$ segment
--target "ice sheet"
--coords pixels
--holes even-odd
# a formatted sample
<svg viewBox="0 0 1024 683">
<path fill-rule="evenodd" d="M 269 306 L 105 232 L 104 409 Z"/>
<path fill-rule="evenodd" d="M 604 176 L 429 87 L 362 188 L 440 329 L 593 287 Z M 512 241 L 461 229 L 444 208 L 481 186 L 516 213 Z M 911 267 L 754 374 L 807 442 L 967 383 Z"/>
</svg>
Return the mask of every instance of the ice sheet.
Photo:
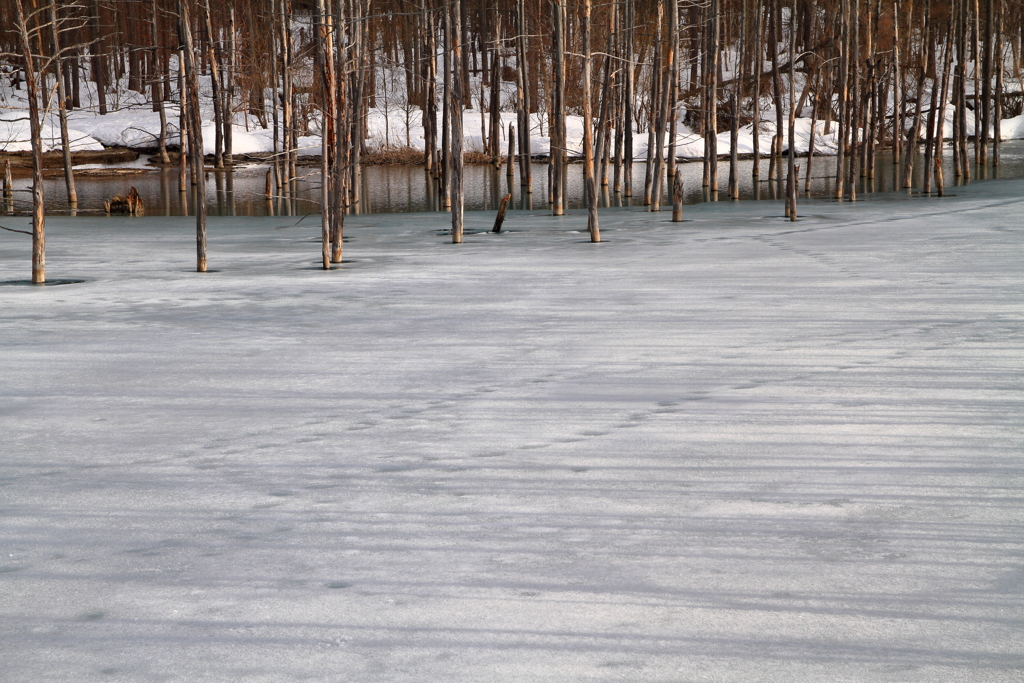
<svg viewBox="0 0 1024 683">
<path fill-rule="evenodd" d="M 195 274 L 191 218 L 48 220 L 48 274 L 86 282 L 52 288 L 0 285 L 0 681 L 832 681 L 1020 681 L 1023 674 L 1022 394 L 1022 180 L 976 183 L 943 200 L 878 194 L 856 203 L 800 202 L 801 221 L 785 222 L 778 202 L 709 203 L 686 208 L 686 223 L 637 209 L 601 211 L 604 244 L 587 243 L 584 213 L 512 212 L 501 235 L 469 234 L 461 247 L 448 244 L 446 214 L 349 216 L 344 268 L 319 271 L 318 217 L 210 219 L 210 274 Z M 0 231 L 0 281 L 28 278 L 28 238 Z M 489 229 L 491 212 L 466 214 L 470 231 Z"/>
</svg>

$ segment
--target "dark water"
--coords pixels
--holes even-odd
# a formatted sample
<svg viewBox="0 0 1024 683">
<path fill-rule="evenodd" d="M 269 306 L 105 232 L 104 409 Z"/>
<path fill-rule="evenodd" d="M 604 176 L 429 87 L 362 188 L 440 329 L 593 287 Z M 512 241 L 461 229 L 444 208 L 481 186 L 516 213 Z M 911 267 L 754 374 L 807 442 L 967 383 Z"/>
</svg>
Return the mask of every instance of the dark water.
<svg viewBox="0 0 1024 683">
<path fill-rule="evenodd" d="M 229 172 L 210 172 L 206 200 L 209 215 L 305 215 L 319 212 L 320 177 L 316 169 L 299 169 L 309 174 L 294 183 L 293 191 L 267 200 L 264 194 L 266 167 L 248 167 Z M 103 200 L 126 192 L 136 186 L 146 204 L 147 215 L 187 215 L 195 211 L 195 194 L 181 195 L 177 189 L 177 169 L 158 169 L 138 175 L 101 178 L 84 176 L 77 180 L 80 215 L 102 213 Z M 361 199 L 355 213 L 419 212 L 441 210 L 436 181 L 419 166 L 374 166 L 363 168 Z M 511 210 L 548 208 L 547 163 L 534 163 L 532 168 L 533 192 L 527 192 L 516 177 L 509 181 L 503 169 L 497 170 L 488 165 L 472 165 L 465 168 L 466 211 L 496 209 L 503 194 L 512 193 Z M 752 160 L 739 162 L 740 193 L 742 199 L 778 199 L 785 189 L 781 177 L 775 182 L 768 181 L 768 159 L 761 159 L 761 181 L 755 185 L 751 176 Z M 973 182 L 990 178 L 1024 178 L 1024 140 L 1002 143 L 1002 164 L 997 168 L 973 167 Z M 878 155 L 875 180 L 860 179 L 857 193 L 901 191 L 903 167 L 887 155 Z M 815 157 L 811 163 L 810 196 L 831 196 L 834 185 L 834 157 Z M 681 163 L 687 204 L 713 200 L 702 184 L 703 169 L 701 162 Z M 601 190 L 601 206 L 642 205 L 645 164 L 635 162 L 633 176 L 634 198 L 618 196 L 608 188 Z M 63 178 L 47 179 L 45 193 L 48 213 L 61 214 L 68 212 Z M 569 168 L 566 197 L 568 208 L 583 208 L 582 164 L 572 164 Z M 16 181 L 13 212 L 26 215 L 30 210 L 29 180 Z M 726 200 L 729 168 L 727 161 L 719 161 L 719 200 Z M 947 148 L 944 175 L 949 188 L 959 183 L 952 170 L 952 156 Z M 799 157 L 801 197 L 809 194 L 803 191 L 808 159 Z M 915 166 L 914 190 L 920 190 L 923 154 Z M 662 202 L 664 208 L 671 209 L 667 187 Z"/>
</svg>

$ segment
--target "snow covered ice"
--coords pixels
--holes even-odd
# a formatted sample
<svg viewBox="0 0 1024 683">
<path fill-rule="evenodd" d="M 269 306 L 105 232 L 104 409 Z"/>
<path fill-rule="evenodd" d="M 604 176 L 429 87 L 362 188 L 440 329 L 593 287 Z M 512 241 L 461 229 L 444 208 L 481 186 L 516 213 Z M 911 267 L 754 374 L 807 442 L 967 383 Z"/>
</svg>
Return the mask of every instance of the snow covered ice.
<svg viewBox="0 0 1024 683">
<path fill-rule="evenodd" d="M 210 274 L 195 274 L 193 218 L 52 218 L 47 221 L 48 277 L 85 280 L 68 286 L 0 285 L 0 681 L 787 681 L 1019 681 L 1024 675 L 1024 519 L 1022 353 L 1024 346 L 1024 180 L 1002 180 L 955 187 L 945 200 L 884 193 L 854 203 L 800 201 L 801 221 L 784 222 L 779 201 L 689 205 L 682 225 L 636 208 L 601 211 L 602 245 L 587 244 L 585 213 L 511 212 L 503 235 L 468 234 L 462 246 L 448 244 L 446 214 L 350 216 L 343 269 L 319 271 L 318 217 L 210 219 Z M 28 279 L 30 247 L 26 236 L 1 232 L 0 281 Z M 493 212 L 466 214 L 470 231 L 490 228 Z"/>
</svg>

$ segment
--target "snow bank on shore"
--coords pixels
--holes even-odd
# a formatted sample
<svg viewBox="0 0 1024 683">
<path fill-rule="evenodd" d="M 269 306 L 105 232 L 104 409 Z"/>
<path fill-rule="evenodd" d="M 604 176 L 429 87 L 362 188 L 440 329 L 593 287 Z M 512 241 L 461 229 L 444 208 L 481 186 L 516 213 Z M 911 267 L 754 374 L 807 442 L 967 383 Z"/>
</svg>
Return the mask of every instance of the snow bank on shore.
<svg viewBox="0 0 1024 683">
<path fill-rule="evenodd" d="M 120 146 L 137 149 L 156 148 L 160 130 L 160 117 L 143 95 L 125 90 L 112 99 L 112 110 L 101 117 L 93 107 L 68 112 L 74 150 L 99 149 L 103 146 Z M 407 146 L 420 150 L 424 148 L 422 116 L 418 109 L 386 107 L 369 110 L 367 123 L 370 148 L 378 149 Z M 2 86 L 0 100 L 7 102 L 9 109 L 0 116 L 0 151 L 22 151 L 30 148 L 24 92 Z M 233 154 L 269 154 L 274 148 L 272 127 L 264 128 L 254 115 L 238 114 L 233 129 Z M 676 154 L 679 159 L 700 159 L 704 153 L 704 139 L 680 123 L 676 140 Z M 464 113 L 464 150 L 482 151 L 485 126 L 478 108 Z M 551 153 L 546 114 L 533 114 L 530 126 L 531 154 L 541 156 Z M 815 154 L 834 155 L 836 150 L 836 124 L 815 123 Z M 570 116 L 567 120 L 568 152 L 570 156 L 582 156 L 582 117 Z M 776 129 L 772 110 L 767 110 L 757 139 L 759 152 L 764 156 L 770 148 Z M 299 155 L 320 154 L 319 123 L 315 120 L 310 123 L 310 134 L 298 138 Z M 60 148 L 59 124 L 55 112 L 51 112 L 44 125 L 44 144 L 47 150 Z M 1002 139 L 1024 139 L 1024 119 L 1024 115 L 1001 121 Z M 798 153 L 805 154 L 809 149 L 811 122 L 810 118 L 798 118 L 796 124 L 796 146 Z M 178 107 L 168 102 L 167 107 L 167 145 L 178 145 Z M 741 129 L 737 144 L 739 154 L 753 154 L 755 133 L 750 125 Z M 211 109 L 204 112 L 204 148 L 208 154 L 213 152 L 215 134 Z M 642 160 L 647 154 L 648 134 L 634 131 L 633 158 Z M 507 147 L 508 126 L 516 123 L 515 113 L 502 113 L 500 136 L 503 152 Z M 718 154 L 724 156 L 731 153 L 730 132 L 726 129 L 718 134 Z M 943 130 L 947 138 L 952 135 L 954 106 L 948 105 Z M 973 112 L 967 112 L 967 135 L 974 135 L 975 125 Z M 670 143 L 666 140 L 666 155 Z M 784 121 L 782 133 L 786 136 Z"/>
</svg>

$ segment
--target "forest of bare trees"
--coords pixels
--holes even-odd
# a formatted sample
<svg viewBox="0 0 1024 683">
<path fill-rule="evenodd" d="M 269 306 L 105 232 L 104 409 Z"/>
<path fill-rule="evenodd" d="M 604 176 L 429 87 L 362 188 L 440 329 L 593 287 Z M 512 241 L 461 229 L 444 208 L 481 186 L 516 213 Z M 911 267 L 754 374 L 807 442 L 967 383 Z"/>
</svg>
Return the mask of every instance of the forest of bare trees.
<svg viewBox="0 0 1024 683">
<path fill-rule="evenodd" d="M 0 4 L 0 70 L 15 90 L 26 90 L 35 143 L 42 112 L 92 108 L 101 116 L 116 107 L 119 87 L 145 95 L 162 120 L 156 147 L 166 161 L 179 138 L 179 189 L 204 183 L 202 123 L 213 118 L 216 133 L 209 165 L 229 169 L 233 162 L 232 124 L 245 120 L 274 131 L 271 183 L 284 188 L 297 176 L 296 139 L 304 133 L 322 134 L 323 267 L 341 261 L 344 210 L 359 198 L 361 159 L 368 151 L 366 112 L 382 106 L 400 106 L 423 120 L 423 165 L 436 177 L 452 217 L 452 241 L 462 240 L 463 120 L 479 116 L 482 153 L 494 165 L 517 163 L 522 184 L 531 187 L 531 133 L 550 137 L 548 200 L 555 216 L 563 212 L 568 148 L 566 118 L 583 117 L 583 161 L 592 240 L 598 241 L 597 186 L 628 196 L 640 195 L 656 211 L 664 191 L 681 196 L 675 149 L 678 129 L 684 126 L 705 139 L 703 183 L 714 197 L 719 190 L 720 164 L 729 163 L 726 197 L 738 198 L 736 137 L 740 127 L 777 123 L 770 149 L 759 149 L 759 135 L 753 135 L 753 176 L 786 181 L 787 214 L 795 219 L 799 178 L 809 182 L 817 129 L 838 139 L 833 192 L 838 199 L 856 199 L 857 178 L 874 176 L 878 152 L 886 150 L 902 163 L 903 185 L 910 186 L 918 164 L 926 192 L 944 192 L 941 158 L 951 153 L 956 176 L 969 180 L 976 166 L 1000 163 L 1000 120 L 1021 114 L 1021 50 L 1024 3 L 1019 0 L 625 0 L 614 2 L 551 0 L 256 0 L 217 4 L 204 0 L 3 0 Z M 37 176 L 33 280 L 44 280 L 41 170 Z M 802 164 L 789 154 L 796 118 L 811 119 L 811 152 Z M 632 187 L 637 135 L 647 139 L 644 187 Z M 197 203 L 197 269 L 205 270 L 205 214 Z M 728 157 L 718 158 L 718 135 L 728 130 L 733 141 Z M 499 113 L 517 113 L 506 144 Z M 946 136 L 936 134 L 950 104 L 955 114 Z M 67 160 L 68 198 L 75 199 L 73 172 Z"/>
</svg>

